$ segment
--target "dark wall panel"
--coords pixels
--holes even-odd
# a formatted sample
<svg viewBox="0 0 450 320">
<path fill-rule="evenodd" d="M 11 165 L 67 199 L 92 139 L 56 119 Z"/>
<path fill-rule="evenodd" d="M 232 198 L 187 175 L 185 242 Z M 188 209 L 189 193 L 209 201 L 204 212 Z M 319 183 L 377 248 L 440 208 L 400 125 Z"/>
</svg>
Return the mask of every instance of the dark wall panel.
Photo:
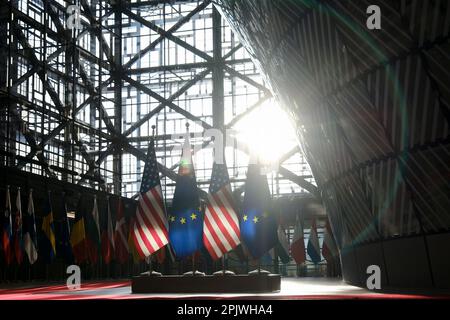
<svg viewBox="0 0 450 320">
<path fill-rule="evenodd" d="M 350 248 L 344 248 L 341 252 L 342 273 L 344 281 L 348 283 L 353 285 L 360 286 L 362 282 L 359 276 L 357 266 L 355 251 Z"/>
<path fill-rule="evenodd" d="M 427 288 L 432 286 L 432 284 L 426 251 L 424 241 L 422 237 L 411 237 L 413 238 L 397 239 L 384 242 L 384 246 L 386 261 L 387 272 L 389 277 L 389 285 L 393 288 Z"/>
<path fill-rule="evenodd" d="M 363 286 L 366 286 L 367 277 L 371 276 L 367 274 L 367 267 L 371 265 L 376 265 L 380 267 L 381 277 L 381 289 L 388 287 L 388 280 L 386 270 L 387 272 L 383 259 L 382 243 L 372 243 L 370 244 L 366 244 L 359 247 L 355 248 L 355 253 L 357 264 L 357 272 L 360 276 L 362 278 L 361 282 Z"/>
<path fill-rule="evenodd" d="M 450 288 L 450 234 L 440 234 L 427 236 L 427 240 L 429 247 L 430 259 L 433 272 L 433 277 L 435 282 L 435 286 L 439 288 Z"/>
</svg>

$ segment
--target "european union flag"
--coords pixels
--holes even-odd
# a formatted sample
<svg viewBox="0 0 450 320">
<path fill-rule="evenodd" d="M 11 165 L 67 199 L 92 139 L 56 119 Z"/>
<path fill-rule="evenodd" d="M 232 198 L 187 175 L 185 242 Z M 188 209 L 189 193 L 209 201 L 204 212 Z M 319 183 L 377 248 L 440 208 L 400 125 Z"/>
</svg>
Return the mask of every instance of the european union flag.
<svg viewBox="0 0 450 320">
<path fill-rule="evenodd" d="M 169 239 L 176 256 L 179 257 L 185 257 L 190 255 L 202 248 L 203 240 L 203 217 L 200 208 L 200 204 L 190 147 L 189 138 L 187 134 L 184 145 L 177 178 L 172 207 L 172 213 L 169 217 Z"/>
<path fill-rule="evenodd" d="M 242 212 L 240 219 L 240 223 L 241 237 L 247 248 L 254 258 L 259 258 L 276 245 L 278 241 L 277 232 L 277 225 L 275 217 L 271 211 L 270 204 L 270 193 L 266 175 L 261 174 L 261 166 L 258 164 L 250 164 L 248 168 Z"/>
</svg>

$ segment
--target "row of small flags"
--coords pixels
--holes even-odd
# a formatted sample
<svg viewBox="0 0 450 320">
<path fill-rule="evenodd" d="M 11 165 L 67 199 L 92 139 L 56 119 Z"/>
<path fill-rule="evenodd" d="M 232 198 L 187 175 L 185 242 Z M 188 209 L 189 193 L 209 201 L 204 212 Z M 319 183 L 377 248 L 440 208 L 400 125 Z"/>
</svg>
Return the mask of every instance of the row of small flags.
<svg viewBox="0 0 450 320">
<path fill-rule="evenodd" d="M 21 194 L 21 189 L 18 187 L 15 205 L 16 212 L 13 216 L 12 211 L 10 192 L 8 185 L 6 192 L 6 201 L 3 219 L 1 247 L 4 254 L 5 263 L 9 265 L 15 261 L 18 265 L 22 264 L 25 254 L 30 264 L 34 264 L 38 258 L 38 232 L 37 234 L 33 197 L 33 191 L 29 190 L 28 205 L 25 214 L 22 213 Z M 43 218 L 40 228 L 43 236 L 40 242 L 40 246 L 42 250 L 43 256 L 48 262 L 54 258 L 56 250 L 56 242 L 53 219 L 53 215 L 49 198 L 45 206 L 44 210 L 46 214 Z"/>
<path fill-rule="evenodd" d="M 288 241 L 284 231 L 279 227 L 278 231 L 279 239 L 279 243 L 275 248 L 275 255 L 277 255 L 283 263 L 288 263 L 290 260 L 289 252 L 294 261 L 299 265 L 306 262 L 306 252 L 309 256 L 312 263 L 317 264 L 322 261 L 321 254 L 327 262 L 335 261 L 336 257 L 338 254 L 338 250 L 334 241 L 329 221 L 327 220 L 324 231 L 324 236 L 322 248 L 320 249 L 316 223 L 315 219 L 313 219 L 307 246 L 305 251 L 305 244 L 302 224 L 299 222 L 297 217 L 293 238 L 290 247 L 288 245 Z"/>
<path fill-rule="evenodd" d="M 33 190 L 29 190 L 27 211 L 22 214 L 21 195 L 21 189 L 18 187 L 14 214 L 12 211 L 10 190 L 7 186 L 5 209 L 2 221 L 1 247 L 6 265 L 10 265 L 15 261 L 18 265 L 22 264 L 25 254 L 31 265 L 35 263 L 40 255 L 48 263 L 52 262 L 56 256 L 58 247 L 58 255 L 68 263 L 72 263 L 75 257 L 78 263 L 84 261 L 81 257 L 88 254 L 91 262 L 96 263 L 98 259 L 97 248 L 97 240 L 100 245 L 97 199 L 94 199 L 94 207 L 91 215 L 92 219 L 87 218 L 86 226 L 75 223 L 74 227 L 70 230 L 65 201 L 63 199 L 62 218 L 58 238 L 55 229 L 54 211 L 50 191 L 43 207 L 44 215 L 41 223 L 37 226 L 33 198 Z M 116 229 L 112 230 L 112 223 L 110 207 L 108 198 L 107 229 L 102 234 L 101 242 L 103 261 L 110 264 L 115 251 L 116 259 L 122 263 L 128 260 L 129 250 L 125 221 L 121 199 L 118 203 L 119 208 L 117 218 Z M 78 210 L 83 210 L 82 205 L 85 199 L 80 198 Z M 90 232 L 85 232 L 85 226 Z"/>
<path fill-rule="evenodd" d="M 131 253 L 135 262 L 156 255 L 158 261 L 162 262 L 166 254 L 165 246 L 169 245 L 167 252 L 180 258 L 189 257 L 205 247 L 212 259 L 216 260 L 242 243 L 253 258 L 259 259 L 271 249 L 285 263 L 289 262 L 289 251 L 296 262 L 300 264 L 306 261 L 305 250 L 315 264 L 321 261 L 320 250 L 315 221 L 312 226 L 307 248 L 304 247 L 303 228 L 297 220 L 293 241 L 290 248 L 284 231 L 278 224 L 271 210 L 270 193 L 266 177 L 261 171 L 259 165 L 249 164 L 242 211 L 239 215 L 232 196 L 231 187 L 226 165 L 214 163 L 206 205 L 202 211 L 196 180 L 188 134 L 185 140 L 176 183 L 171 213 L 167 216 L 164 204 L 153 140 L 151 141 L 147 154 L 136 213 L 131 219 L 127 230 L 122 201 L 119 197 L 115 227 L 113 223 L 109 198 L 107 202 L 104 227 L 100 229 L 100 217 L 96 196 L 90 215 L 86 209 L 86 200 L 81 195 L 75 214 L 75 218 L 71 231 L 67 218 L 67 209 L 63 200 L 63 217 L 60 239 L 62 254 L 68 261 L 97 263 L 101 253 L 104 263 L 109 264 L 114 257 L 120 263 L 126 262 Z M 15 257 L 17 263 L 21 265 L 24 251 L 31 265 L 37 260 L 39 250 L 45 257 L 46 261 L 52 261 L 56 254 L 56 239 L 50 192 L 44 208 L 44 215 L 40 229 L 43 236 L 38 249 L 38 245 L 32 189 L 29 193 L 28 206 L 22 224 L 22 214 L 20 188 L 18 189 L 16 201 L 16 213 L 12 216 L 10 195 L 8 187 L 6 197 L 6 206 L 3 225 L 2 244 L 6 264 L 11 264 Z M 337 250 L 327 221 L 322 252 L 327 261 L 337 255 Z"/>
</svg>

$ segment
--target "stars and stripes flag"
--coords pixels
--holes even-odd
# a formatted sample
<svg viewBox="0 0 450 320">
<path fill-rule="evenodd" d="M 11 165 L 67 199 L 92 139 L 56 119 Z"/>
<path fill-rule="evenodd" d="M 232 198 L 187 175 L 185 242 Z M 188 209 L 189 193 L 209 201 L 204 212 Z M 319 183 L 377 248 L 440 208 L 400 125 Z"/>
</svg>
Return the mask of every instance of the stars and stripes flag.
<svg viewBox="0 0 450 320">
<path fill-rule="evenodd" d="M 214 260 L 220 258 L 226 253 L 232 250 L 240 244 L 240 231 L 238 218 L 233 201 L 230 183 L 226 165 L 214 163 L 212 171 L 211 182 L 208 195 L 208 200 L 205 211 L 203 231 L 203 241 L 204 245 Z"/>
<path fill-rule="evenodd" d="M 146 258 L 159 249 L 165 246 L 168 242 L 168 233 L 167 222 L 163 200 L 154 145 L 154 140 L 152 139 L 149 145 L 140 190 L 139 201 L 136 212 L 136 218 L 133 229 L 133 238 L 136 250 L 141 258 Z"/>
</svg>

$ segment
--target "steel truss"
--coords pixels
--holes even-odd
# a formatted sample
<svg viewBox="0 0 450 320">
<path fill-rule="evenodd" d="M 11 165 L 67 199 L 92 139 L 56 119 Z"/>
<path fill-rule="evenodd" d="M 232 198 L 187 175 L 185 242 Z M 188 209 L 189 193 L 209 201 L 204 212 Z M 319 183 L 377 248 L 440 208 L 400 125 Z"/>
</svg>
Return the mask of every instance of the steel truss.
<svg viewBox="0 0 450 320">
<path fill-rule="evenodd" d="M 123 189 L 124 159 L 131 156 L 143 161 L 150 134 L 148 127 L 152 124 L 156 125 L 156 136 L 161 176 L 175 181 L 177 164 L 166 161 L 165 154 L 175 143 L 172 132 L 167 133 L 167 119 L 177 117 L 176 121 L 195 123 L 193 130 L 194 143 L 201 143 L 203 150 L 212 142 L 197 135 L 210 128 L 229 129 L 272 96 L 270 91 L 254 77 L 255 69 L 249 57 L 238 53 L 244 49 L 236 39 L 227 49 L 223 47 L 224 26 L 220 15 L 210 0 L 198 1 L 145 1 L 133 2 L 118 0 L 101 1 L 97 0 L 61 1 L 10 0 L 1 2 L 1 37 L 5 44 L 1 46 L 0 87 L 2 132 L 0 157 L 3 165 L 12 166 L 62 180 L 120 194 L 127 194 Z M 245 84 L 259 97 L 227 122 L 225 114 L 225 77 Z M 187 24 L 204 15 L 212 16 L 213 50 L 203 50 L 192 43 L 186 28 Z M 281 166 L 279 174 L 318 197 L 317 189 L 311 181 Z M 195 87 L 206 81 L 213 82 L 210 97 L 190 101 L 186 98 Z M 72 5 L 79 5 L 82 30 L 70 29 L 67 24 L 73 12 L 67 9 Z M 210 98 L 212 107 L 210 114 L 198 114 L 188 106 L 193 101 L 202 102 Z M 190 61 L 170 63 L 170 50 L 183 50 Z M 279 159 L 281 164 L 301 151 L 295 148 Z M 151 65 L 147 57 L 155 52 L 159 53 L 159 63 Z M 134 121 L 128 122 L 129 107 L 137 112 Z M 129 40 L 138 37 L 148 38 L 148 44 L 141 47 L 140 41 Z M 137 102 L 132 106 L 127 104 L 131 94 Z M 137 173 L 141 172 L 141 163 L 137 161 Z M 138 49 L 130 50 L 130 42 L 132 47 L 137 43 Z M 247 152 L 240 144 L 241 152 Z"/>
</svg>

